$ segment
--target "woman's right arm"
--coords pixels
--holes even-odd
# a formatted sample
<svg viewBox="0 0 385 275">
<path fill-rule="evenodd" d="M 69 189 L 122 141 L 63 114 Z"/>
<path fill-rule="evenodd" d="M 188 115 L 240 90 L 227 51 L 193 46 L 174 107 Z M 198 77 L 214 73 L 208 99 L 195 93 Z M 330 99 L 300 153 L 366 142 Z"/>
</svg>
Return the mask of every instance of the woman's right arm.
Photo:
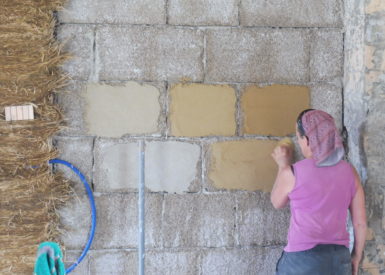
<svg viewBox="0 0 385 275">
<path fill-rule="evenodd" d="M 361 260 L 366 238 L 367 223 L 366 218 L 365 202 L 364 191 L 359 178 L 358 174 L 354 168 L 355 176 L 356 193 L 352 201 L 350 206 L 350 210 L 354 231 L 354 238 L 355 236 L 354 246 L 352 254 L 352 261 L 353 275 L 358 274 L 358 270 L 359 264 Z"/>
</svg>

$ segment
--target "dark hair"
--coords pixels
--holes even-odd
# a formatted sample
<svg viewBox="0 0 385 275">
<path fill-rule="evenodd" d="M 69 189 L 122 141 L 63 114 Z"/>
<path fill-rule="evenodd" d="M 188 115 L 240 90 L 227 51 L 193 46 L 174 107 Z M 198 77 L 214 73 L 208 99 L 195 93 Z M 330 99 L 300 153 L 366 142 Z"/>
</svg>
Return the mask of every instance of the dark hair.
<svg viewBox="0 0 385 275">
<path fill-rule="evenodd" d="M 302 118 L 304 114 L 310 111 L 315 110 L 313 109 L 307 109 L 303 110 L 298 116 L 297 119 L 297 123 L 298 131 L 301 137 L 306 136 L 306 134 L 302 124 Z"/>
</svg>

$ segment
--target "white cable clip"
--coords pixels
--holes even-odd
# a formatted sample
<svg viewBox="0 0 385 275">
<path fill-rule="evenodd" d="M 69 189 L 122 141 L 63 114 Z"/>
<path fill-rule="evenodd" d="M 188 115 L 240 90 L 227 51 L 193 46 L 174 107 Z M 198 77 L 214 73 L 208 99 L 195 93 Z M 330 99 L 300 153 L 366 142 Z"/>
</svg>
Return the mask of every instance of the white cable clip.
<svg viewBox="0 0 385 275">
<path fill-rule="evenodd" d="M 5 115 L 6 121 L 23 120 L 33 120 L 34 118 L 33 106 L 31 105 L 24 105 L 20 106 L 9 106 L 5 107 Z"/>
</svg>

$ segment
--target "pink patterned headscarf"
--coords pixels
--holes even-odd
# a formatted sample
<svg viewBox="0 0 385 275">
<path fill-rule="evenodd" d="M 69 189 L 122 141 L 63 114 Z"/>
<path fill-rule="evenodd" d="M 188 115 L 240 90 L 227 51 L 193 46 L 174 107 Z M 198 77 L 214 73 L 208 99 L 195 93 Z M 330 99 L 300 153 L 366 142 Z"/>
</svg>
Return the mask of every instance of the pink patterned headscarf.
<svg viewBox="0 0 385 275">
<path fill-rule="evenodd" d="M 315 159 L 317 166 L 331 166 L 336 164 L 343 158 L 344 154 L 344 149 L 341 137 L 335 124 L 333 117 L 327 113 L 323 111 L 317 110 L 312 110 L 305 113 L 302 117 L 302 125 L 304 129 L 305 133 L 309 140 L 309 145 Z"/>
</svg>

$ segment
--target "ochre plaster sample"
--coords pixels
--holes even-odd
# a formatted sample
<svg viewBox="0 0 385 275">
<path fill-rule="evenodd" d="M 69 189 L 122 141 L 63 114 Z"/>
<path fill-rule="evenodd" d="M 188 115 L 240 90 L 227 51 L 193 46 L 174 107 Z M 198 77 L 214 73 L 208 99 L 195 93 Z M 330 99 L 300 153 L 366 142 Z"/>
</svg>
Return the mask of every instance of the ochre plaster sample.
<svg viewBox="0 0 385 275">
<path fill-rule="evenodd" d="M 171 133 L 174 136 L 224 136 L 235 135 L 236 129 L 235 115 L 236 103 L 235 91 L 232 87 L 225 85 L 186 84 L 177 84 L 170 89 L 171 100 L 170 109 Z"/>
<path fill-rule="evenodd" d="M 264 87 L 252 86 L 247 87 L 245 90 L 241 100 L 241 105 L 244 116 L 244 123 L 243 132 L 246 134 L 283 136 L 295 133 L 295 122 L 298 115 L 301 111 L 310 107 L 310 99 L 309 88 L 304 86 L 273 85 Z"/>
<path fill-rule="evenodd" d="M 268 192 L 271 191 L 277 171 L 277 167 L 272 158 L 271 154 L 277 143 L 276 141 L 266 140 L 244 140 L 242 141 L 230 141 L 215 143 L 211 145 L 210 152 L 209 178 L 213 187 L 220 189 L 228 189 L 247 190 L 251 191 L 260 190 Z"/>
</svg>

